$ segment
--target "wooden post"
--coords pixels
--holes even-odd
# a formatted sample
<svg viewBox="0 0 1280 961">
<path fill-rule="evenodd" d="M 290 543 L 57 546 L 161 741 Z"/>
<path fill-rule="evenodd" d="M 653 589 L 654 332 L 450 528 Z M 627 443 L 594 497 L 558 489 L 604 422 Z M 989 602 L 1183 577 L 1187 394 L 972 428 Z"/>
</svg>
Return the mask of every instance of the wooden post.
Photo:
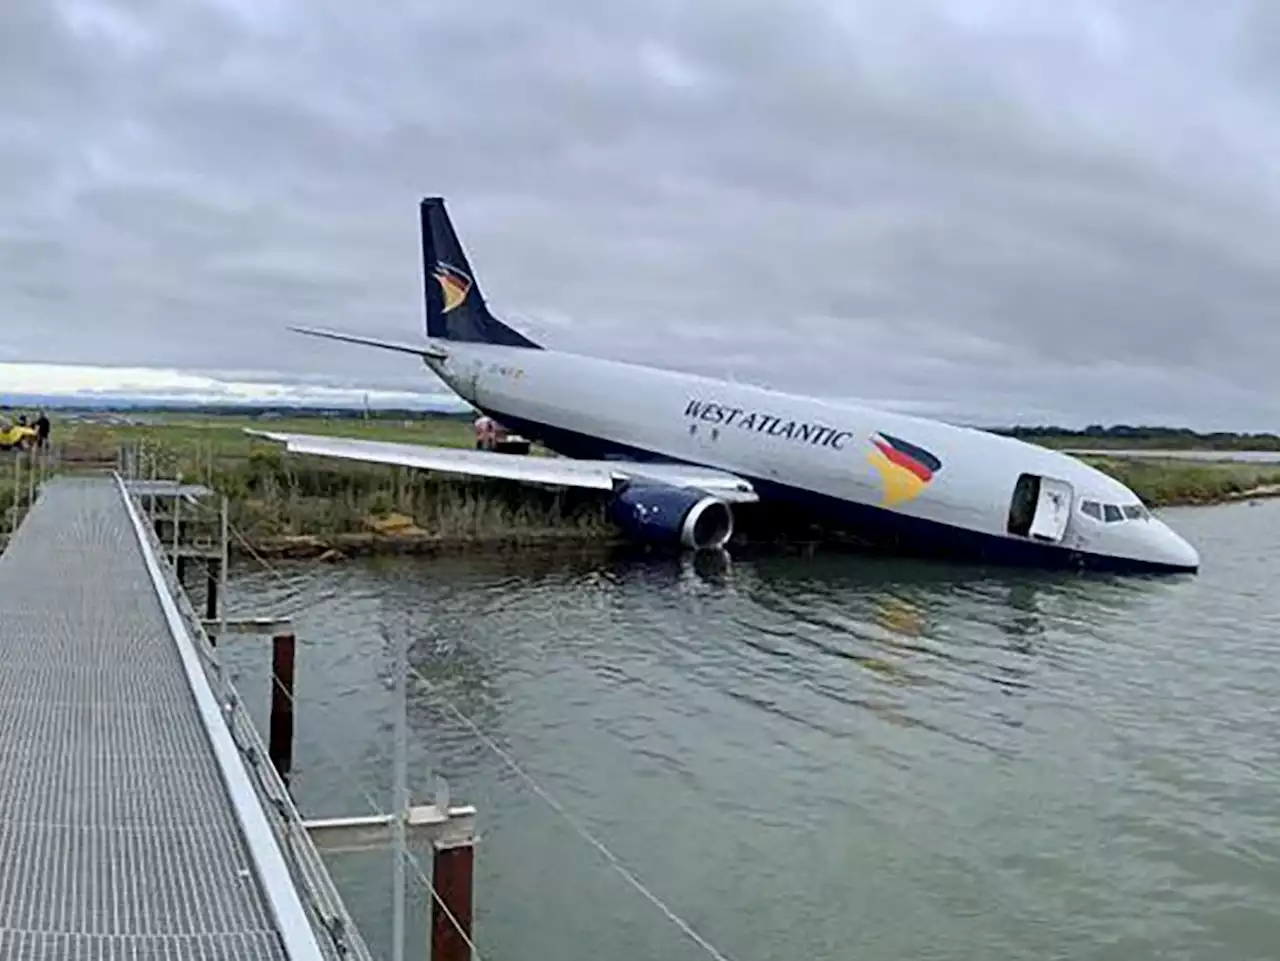
<svg viewBox="0 0 1280 961">
<path fill-rule="evenodd" d="M 219 612 L 219 587 L 220 583 L 219 562 L 212 559 L 206 559 L 206 620 L 218 620 Z M 212 644 L 217 645 L 217 634 L 210 637 Z"/>
<path fill-rule="evenodd" d="M 433 897 L 431 904 L 431 940 L 430 961 L 471 961 L 472 956 L 469 941 L 472 933 L 474 844 L 469 842 L 450 844 L 438 843 L 434 846 L 432 884 L 438 898 Z M 448 908 L 448 914 L 443 909 L 441 903 Z"/>
<path fill-rule="evenodd" d="M 272 640 L 272 690 L 269 727 L 269 754 L 272 762 L 286 785 L 292 764 L 294 715 L 295 634 L 276 634 Z"/>
</svg>

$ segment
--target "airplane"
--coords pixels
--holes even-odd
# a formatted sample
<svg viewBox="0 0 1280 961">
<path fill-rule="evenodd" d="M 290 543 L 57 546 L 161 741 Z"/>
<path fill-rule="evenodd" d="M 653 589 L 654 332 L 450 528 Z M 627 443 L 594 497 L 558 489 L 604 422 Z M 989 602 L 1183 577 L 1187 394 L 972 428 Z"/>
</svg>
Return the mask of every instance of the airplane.
<svg viewBox="0 0 1280 961">
<path fill-rule="evenodd" d="M 539 484 L 602 490 L 611 519 L 631 540 L 697 551 L 725 549 L 735 531 L 735 511 L 777 503 L 850 528 L 865 540 L 902 553 L 981 563 L 1125 573 L 1195 573 L 1201 564 L 1197 550 L 1143 505 L 1139 497 L 1114 478 L 1066 454 L 978 429 L 741 383 L 544 348 L 491 314 L 440 196 L 420 201 L 426 342 L 397 343 L 345 332 L 291 326 L 294 332 L 413 355 L 476 410 L 560 456 L 537 456 L 247 429 L 249 433 L 284 446 L 288 452 Z"/>
</svg>

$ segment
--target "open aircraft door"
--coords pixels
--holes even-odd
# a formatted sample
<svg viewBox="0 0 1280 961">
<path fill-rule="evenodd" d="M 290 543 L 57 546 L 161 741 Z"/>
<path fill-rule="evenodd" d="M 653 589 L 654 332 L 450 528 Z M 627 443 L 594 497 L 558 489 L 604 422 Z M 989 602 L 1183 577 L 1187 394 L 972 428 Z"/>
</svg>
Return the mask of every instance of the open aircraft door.
<svg viewBox="0 0 1280 961">
<path fill-rule="evenodd" d="M 1060 542 L 1064 535 L 1070 518 L 1073 499 L 1073 489 L 1069 483 L 1060 479 L 1030 474 L 1021 474 L 1016 483 L 1009 514 L 1008 533 L 1054 543 Z"/>
<path fill-rule="evenodd" d="M 1040 489 L 1034 517 L 1030 530 L 1031 537 L 1056 543 L 1062 540 L 1070 517 L 1073 494 L 1071 484 L 1054 478 L 1042 477 L 1040 483 Z"/>
</svg>

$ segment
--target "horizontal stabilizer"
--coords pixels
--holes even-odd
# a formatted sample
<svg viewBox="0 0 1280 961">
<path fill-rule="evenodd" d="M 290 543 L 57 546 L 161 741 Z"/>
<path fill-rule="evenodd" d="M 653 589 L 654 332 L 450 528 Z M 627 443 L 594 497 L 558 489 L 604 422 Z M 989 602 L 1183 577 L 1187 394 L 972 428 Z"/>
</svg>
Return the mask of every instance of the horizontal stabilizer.
<svg viewBox="0 0 1280 961">
<path fill-rule="evenodd" d="M 351 438 L 266 431 L 244 428 L 246 434 L 285 445 L 289 452 L 472 476 L 521 481 L 530 483 L 610 491 L 628 481 L 643 481 L 702 490 L 727 502 L 753 502 L 759 499 L 749 482 L 730 473 L 693 466 L 622 461 L 582 460 L 378 441 L 369 441 Z"/>
<path fill-rule="evenodd" d="M 289 327 L 292 331 L 306 335 L 351 343 L 433 359 L 442 360 L 447 357 L 447 352 L 437 347 L 425 344 L 418 346 L 401 344 L 352 334 L 297 327 Z"/>
</svg>

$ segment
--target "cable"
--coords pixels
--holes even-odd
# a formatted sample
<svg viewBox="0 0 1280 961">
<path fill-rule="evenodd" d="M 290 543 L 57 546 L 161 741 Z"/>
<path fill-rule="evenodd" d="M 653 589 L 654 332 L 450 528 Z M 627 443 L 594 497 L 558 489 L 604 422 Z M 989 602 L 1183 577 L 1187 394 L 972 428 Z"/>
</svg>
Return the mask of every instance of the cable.
<svg viewBox="0 0 1280 961">
<path fill-rule="evenodd" d="M 688 937 L 716 961 L 731 960 L 695 930 L 627 868 L 615 854 L 586 828 L 555 798 L 545 789 L 507 752 L 481 731 L 473 721 L 457 708 L 416 668 L 410 665 L 409 669 L 472 733 L 483 744 L 499 756 L 518 777 L 538 796 L 566 820 L 579 836 L 593 846 L 630 885 L 648 900 Z"/>
<path fill-rule="evenodd" d="M 458 933 L 469 947 L 475 961 L 483 961 L 483 957 L 470 934 L 463 927 L 460 921 L 443 899 L 416 857 L 407 849 L 402 852 L 402 856 L 413 868 L 419 879 Z M 382 809 L 359 776 L 326 745 L 322 745 L 322 750 L 338 767 L 342 774 L 350 780 L 364 797 L 372 813 L 379 814 Z M 286 578 L 257 552 L 238 529 L 228 524 L 229 528 L 254 559 L 283 584 L 296 596 L 301 595 L 303 591 L 289 584 Z M 271 674 L 273 687 L 281 692 L 293 707 L 297 706 L 297 696 L 286 687 L 272 669 Z M 271 798 L 271 794 L 264 787 L 264 793 Z M 229 680 L 225 684 L 231 687 Z"/>
<path fill-rule="evenodd" d="M 729 957 L 714 946 L 649 888 L 600 840 L 584 826 L 552 795 L 544 788 L 506 751 L 490 738 L 462 711 L 413 665 L 409 665 L 409 671 L 457 717 L 483 745 L 491 750 L 541 799 L 562 817 L 579 836 L 597 850 L 623 879 L 655 907 L 687 937 L 716 961 L 732 961 Z M 284 576 L 251 547 L 239 530 L 229 525 L 237 539 L 258 562 L 286 586 L 292 588 Z M 458 931 L 474 950 L 474 945 L 443 902 L 431 883 L 427 882 L 433 897 L 450 917 Z M 423 873 L 415 858 L 406 851 L 418 872 Z"/>
<path fill-rule="evenodd" d="M 484 961 L 476 944 L 438 892 L 431 878 L 411 851 L 406 848 L 402 853 L 407 862 L 411 865 L 435 903 L 439 906 L 455 929 L 471 949 L 474 961 Z M 369 805 L 372 813 L 380 814 L 384 807 L 378 804 L 351 766 L 339 758 L 326 745 L 321 748 L 345 776 L 349 776 Z M 273 684 L 281 690 L 293 706 L 297 704 L 296 696 L 283 685 L 272 671 Z"/>
</svg>

